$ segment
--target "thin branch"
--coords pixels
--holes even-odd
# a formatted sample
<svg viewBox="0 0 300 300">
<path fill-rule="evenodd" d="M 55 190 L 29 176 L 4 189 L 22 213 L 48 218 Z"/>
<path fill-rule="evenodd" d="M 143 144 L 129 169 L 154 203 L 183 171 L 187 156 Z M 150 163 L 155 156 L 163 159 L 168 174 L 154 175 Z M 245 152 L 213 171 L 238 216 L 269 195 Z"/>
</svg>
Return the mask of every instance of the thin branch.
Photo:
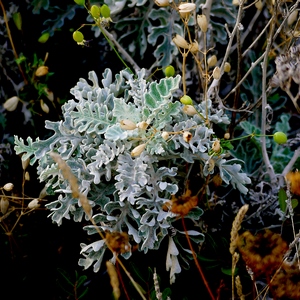
<svg viewBox="0 0 300 300">
<path fill-rule="evenodd" d="M 289 162 L 284 169 L 282 173 L 282 176 L 285 176 L 292 168 L 296 162 L 297 160 L 300 156 L 300 148 L 299 148 L 295 150 L 293 156 Z"/>
</svg>

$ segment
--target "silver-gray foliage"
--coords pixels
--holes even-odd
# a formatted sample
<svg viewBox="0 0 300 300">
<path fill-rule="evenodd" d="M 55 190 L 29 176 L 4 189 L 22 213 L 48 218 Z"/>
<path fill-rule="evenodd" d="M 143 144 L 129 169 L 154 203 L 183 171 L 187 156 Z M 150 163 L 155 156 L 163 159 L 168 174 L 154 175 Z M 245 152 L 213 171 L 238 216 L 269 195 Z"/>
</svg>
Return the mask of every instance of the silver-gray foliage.
<svg viewBox="0 0 300 300">
<path fill-rule="evenodd" d="M 229 160 L 225 154 L 211 155 L 212 145 L 215 139 L 212 126 L 208 127 L 199 114 L 188 116 L 182 110 L 182 105 L 173 95 L 179 88 L 181 76 L 162 79 L 158 82 L 146 82 L 144 69 L 136 77 L 126 70 L 121 71 L 113 80 L 112 72 L 108 69 L 104 72 L 100 85 L 95 72 L 90 72 L 88 77 L 92 84 L 81 78 L 71 92 L 75 99 L 69 100 L 62 108 L 64 119 L 58 122 L 46 121 L 46 128 L 53 130 L 52 136 L 46 140 L 33 140 L 28 136 L 26 144 L 21 138 L 15 137 L 15 149 L 17 154 L 23 153 L 22 159 L 31 158 L 31 164 L 38 162 L 38 173 L 40 181 L 45 182 L 49 194 L 57 195 L 57 199 L 47 205 L 53 221 L 60 225 L 64 218 L 80 222 L 85 215 L 78 199 L 74 199 L 68 182 L 64 179 L 56 164 L 48 154 L 53 151 L 58 152 L 67 163 L 78 180 L 80 192 L 87 196 L 93 211 L 93 218 L 102 231 L 127 231 L 133 242 L 138 244 L 140 250 L 146 252 L 150 249 L 158 249 L 161 242 L 168 234 L 178 216 L 165 208 L 165 204 L 169 201 L 171 194 L 176 194 L 186 175 L 178 172 L 178 167 L 184 163 L 192 163 L 197 162 L 203 165 L 204 175 L 220 173 L 223 182 L 237 188 L 243 193 L 247 192 L 246 184 L 250 183 L 250 179 L 241 170 L 240 160 Z M 93 264 L 95 272 L 99 270 L 106 246 L 102 239 L 89 245 L 81 244 L 83 257 L 78 263 L 86 269 Z M 228 124 L 229 120 L 222 110 L 214 110 L 209 101 L 195 106 L 198 112 L 204 116 L 207 111 L 210 124 Z M 178 237 L 170 237 L 167 261 L 167 268 L 173 269 L 172 279 L 180 270 L 176 256 L 178 252 L 174 242 L 178 241 Z M 129 120 L 137 124 L 136 129 L 124 130 L 119 123 L 124 120 Z M 198 220 L 203 212 L 200 208 L 195 208 L 185 217 Z M 138 156 L 132 156 L 131 151 L 137 146 L 145 143 L 145 150 Z M 201 233 L 193 231 L 194 239 L 200 242 L 204 238 Z M 84 227 L 90 235 L 96 233 L 94 225 Z M 186 130 L 193 135 L 188 142 L 182 137 Z M 169 132 L 169 139 L 164 139 L 161 132 Z M 128 258 L 131 252 L 123 254 Z M 138 125 L 147 123 L 148 127 Z M 177 235 L 185 234 L 177 231 Z"/>
</svg>

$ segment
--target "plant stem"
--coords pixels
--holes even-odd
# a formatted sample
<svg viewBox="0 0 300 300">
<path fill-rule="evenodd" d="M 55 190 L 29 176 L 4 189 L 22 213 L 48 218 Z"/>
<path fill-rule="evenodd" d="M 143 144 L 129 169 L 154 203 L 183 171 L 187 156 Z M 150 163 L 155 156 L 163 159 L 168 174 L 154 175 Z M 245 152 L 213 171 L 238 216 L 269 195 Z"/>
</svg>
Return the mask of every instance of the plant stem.
<svg viewBox="0 0 300 300">
<path fill-rule="evenodd" d="M 186 225 L 185 227 L 184 217 L 182 217 L 182 223 L 185 233 L 190 249 L 192 252 L 193 258 L 195 262 L 197 268 L 206 287 L 211 299 L 214 300 L 215 300 L 215 298 L 211 290 L 207 281 L 200 265 L 197 258 L 195 251 L 194 251 L 192 246 L 191 241 L 187 232 Z"/>
</svg>

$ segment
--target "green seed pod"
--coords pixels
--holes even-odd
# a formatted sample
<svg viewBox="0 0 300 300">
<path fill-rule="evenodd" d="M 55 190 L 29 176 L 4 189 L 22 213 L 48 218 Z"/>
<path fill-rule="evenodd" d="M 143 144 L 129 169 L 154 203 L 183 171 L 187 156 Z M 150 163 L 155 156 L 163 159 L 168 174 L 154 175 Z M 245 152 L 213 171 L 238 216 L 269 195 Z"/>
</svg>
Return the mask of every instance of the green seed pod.
<svg viewBox="0 0 300 300">
<path fill-rule="evenodd" d="M 287 137 L 285 133 L 281 132 L 276 132 L 273 136 L 274 141 L 278 144 L 283 144 L 287 142 Z"/>
<path fill-rule="evenodd" d="M 101 11 L 100 7 L 96 5 L 92 5 L 91 9 L 90 10 L 91 15 L 95 18 L 99 18 L 100 17 L 100 13 Z"/>
<path fill-rule="evenodd" d="M 79 31 L 77 30 L 73 32 L 73 38 L 75 42 L 79 43 L 83 42 L 84 38 L 83 34 Z"/>
<path fill-rule="evenodd" d="M 49 40 L 50 34 L 47 32 L 45 32 L 39 37 L 38 42 L 43 43 L 47 42 L 48 38 Z"/>
<path fill-rule="evenodd" d="M 22 18 L 20 12 L 16 12 L 18 13 L 14 13 L 13 16 L 13 20 L 18 30 L 21 30 L 22 28 Z"/>
<path fill-rule="evenodd" d="M 76 4 L 84 6 L 85 4 L 85 0 L 74 0 L 74 1 Z"/>
<path fill-rule="evenodd" d="M 105 4 L 101 6 L 101 15 L 105 18 L 109 18 L 110 16 L 110 8 Z"/>
<path fill-rule="evenodd" d="M 192 105 L 193 103 L 192 99 L 188 96 L 187 95 L 183 95 L 185 96 L 181 97 L 180 102 L 185 105 Z"/>
<path fill-rule="evenodd" d="M 173 77 L 175 74 L 175 70 L 173 66 L 171 65 L 170 65 L 166 67 L 164 71 L 166 77 Z"/>
</svg>

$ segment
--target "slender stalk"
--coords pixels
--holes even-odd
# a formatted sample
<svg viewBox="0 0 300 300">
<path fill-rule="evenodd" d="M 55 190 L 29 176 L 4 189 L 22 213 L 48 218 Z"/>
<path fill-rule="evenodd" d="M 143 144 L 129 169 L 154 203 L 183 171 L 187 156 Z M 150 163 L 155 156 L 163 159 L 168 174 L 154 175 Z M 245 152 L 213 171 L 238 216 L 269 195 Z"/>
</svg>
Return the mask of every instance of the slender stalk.
<svg viewBox="0 0 300 300">
<path fill-rule="evenodd" d="M 215 300 L 215 298 L 211 290 L 203 272 L 201 267 L 199 263 L 195 252 L 192 246 L 192 244 L 188 234 L 187 231 L 184 220 L 184 217 L 182 217 L 182 223 L 185 233 L 190 249 L 192 252 L 193 258 L 195 262 L 197 268 L 205 285 L 207 290 L 209 294 L 211 299 L 214 300 Z"/>
</svg>

